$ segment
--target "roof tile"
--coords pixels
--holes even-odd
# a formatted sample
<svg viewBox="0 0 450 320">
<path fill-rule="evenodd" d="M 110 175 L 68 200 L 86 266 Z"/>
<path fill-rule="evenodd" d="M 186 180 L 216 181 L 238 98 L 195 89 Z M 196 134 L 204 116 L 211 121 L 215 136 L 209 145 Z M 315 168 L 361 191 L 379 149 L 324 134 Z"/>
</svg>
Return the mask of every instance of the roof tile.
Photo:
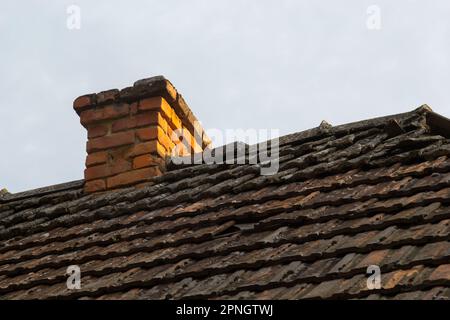
<svg viewBox="0 0 450 320">
<path fill-rule="evenodd" d="M 449 242 L 450 198 L 450 140 L 442 125 L 445 121 L 424 108 L 413 112 L 335 127 L 317 128 L 280 138 L 280 171 L 273 176 L 259 176 L 259 165 L 198 165 L 183 167 L 170 166 L 170 171 L 139 188 L 129 188 L 98 195 L 83 195 L 83 180 L 17 194 L 8 194 L 0 196 L 0 298 L 163 299 L 193 298 L 294 299 L 366 298 L 371 299 L 448 299 L 450 246 Z M 132 95 L 145 95 L 148 90 L 159 90 L 171 98 L 165 79 L 157 79 L 125 89 L 96 95 L 97 102 L 125 99 Z M 66 267 L 73 264 L 79 265 L 82 272 L 82 290 L 66 289 Z M 377 264 L 381 268 L 383 290 L 367 289 L 366 267 Z M 152 86 L 153 81 L 165 86 Z"/>
</svg>

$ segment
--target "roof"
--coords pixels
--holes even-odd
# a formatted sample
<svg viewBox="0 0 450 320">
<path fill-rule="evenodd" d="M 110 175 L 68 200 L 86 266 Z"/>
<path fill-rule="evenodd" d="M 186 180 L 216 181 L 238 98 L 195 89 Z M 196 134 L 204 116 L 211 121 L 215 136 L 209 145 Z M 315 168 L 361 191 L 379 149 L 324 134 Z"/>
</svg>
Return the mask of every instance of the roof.
<svg viewBox="0 0 450 320">
<path fill-rule="evenodd" d="M 0 196 L 0 299 L 79 298 L 84 299 L 160 299 L 198 298 L 219 299 L 351 299 L 425 299 L 450 298 L 450 121 L 424 106 L 412 112 L 334 127 L 324 123 L 316 128 L 280 138 L 280 171 L 273 176 L 260 176 L 259 165 L 197 165 L 173 168 L 144 187 L 123 189 L 99 195 L 82 193 L 83 180 L 27 192 Z M 81 290 L 70 290 L 66 288 L 67 268 L 77 264 L 81 271 Z M 381 289 L 368 289 L 366 269 L 371 265 L 379 266 L 381 273 Z"/>
</svg>

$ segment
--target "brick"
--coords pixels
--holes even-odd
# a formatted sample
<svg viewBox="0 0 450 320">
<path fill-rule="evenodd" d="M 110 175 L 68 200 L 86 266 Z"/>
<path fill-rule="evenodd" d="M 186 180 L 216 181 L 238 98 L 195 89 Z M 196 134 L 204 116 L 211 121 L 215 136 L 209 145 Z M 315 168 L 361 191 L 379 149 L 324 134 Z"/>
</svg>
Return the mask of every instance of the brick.
<svg viewBox="0 0 450 320">
<path fill-rule="evenodd" d="M 122 117 L 129 114 L 129 105 L 125 104 L 112 104 L 114 105 L 104 107 L 103 109 L 103 113 L 102 114 L 105 120 L 112 119 L 120 117 Z"/>
<path fill-rule="evenodd" d="M 139 182 L 143 182 L 148 180 L 153 177 L 161 175 L 161 172 L 158 167 L 151 167 L 135 170 L 130 171 L 116 175 L 107 179 L 107 188 L 110 189 L 131 185 Z"/>
<path fill-rule="evenodd" d="M 156 152 L 153 152 L 158 155 L 163 159 L 165 159 L 169 154 L 165 147 L 158 142 L 157 141 L 156 148 Z"/>
<path fill-rule="evenodd" d="M 162 101 L 165 100 L 161 97 L 153 97 L 141 100 L 140 100 L 138 109 L 144 111 L 152 110 L 159 111 L 161 107 Z"/>
<path fill-rule="evenodd" d="M 126 158 L 131 157 L 135 157 L 140 155 L 145 154 L 155 153 L 157 150 L 157 146 L 158 142 L 156 140 L 152 140 L 152 141 L 145 142 L 134 145 L 129 152 L 125 156 Z"/>
<path fill-rule="evenodd" d="M 138 103 L 136 102 L 134 102 L 130 104 L 130 114 L 133 115 L 137 114 L 138 112 Z"/>
<path fill-rule="evenodd" d="M 136 134 L 139 139 L 139 140 L 144 141 L 157 140 L 168 150 L 172 147 L 173 143 L 163 130 L 159 126 L 157 127 L 143 128 L 136 131 Z"/>
<path fill-rule="evenodd" d="M 80 117 L 80 123 L 86 128 L 88 124 L 92 123 L 96 121 L 96 117 L 97 115 L 96 110 L 89 110 L 81 112 Z"/>
<path fill-rule="evenodd" d="M 170 127 L 168 124 L 167 120 L 163 117 L 162 116 L 158 118 L 158 125 L 162 128 L 165 133 L 169 132 L 168 131 L 168 127 L 169 129 Z"/>
<path fill-rule="evenodd" d="M 171 121 L 174 127 L 172 128 L 175 129 L 182 128 L 182 123 L 180 119 L 175 112 L 173 113 L 172 114 Z"/>
<path fill-rule="evenodd" d="M 172 116 L 175 112 L 166 100 L 162 99 L 161 108 L 162 113 L 165 118 L 170 119 L 172 118 Z"/>
<path fill-rule="evenodd" d="M 89 181 L 85 183 L 84 187 L 84 191 L 87 193 L 90 193 L 102 191 L 106 190 L 106 184 L 105 180 L 92 180 L 94 181 Z"/>
<path fill-rule="evenodd" d="M 139 110 L 144 111 L 152 110 L 162 112 L 163 116 L 170 120 L 174 112 L 170 105 L 164 98 L 160 97 L 154 97 L 150 98 L 144 99 L 139 102 Z"/>
<path fill-rule="evenodd" d="M 168 152 L 169 153 L 173 148 L 175 144 L 171 141 L 171 139 L 165 134 L 163 133 L 158 135 L 158 140 L 161 144 Z"/>
<path fill-rule="evenodd" d="M 126 104 L 113 104 L 115 105 L 110 105 L 102 107 L 98 107 L 94 109 L 87 110 L 82 112 L 80 116 L 80 121 L 82 125 L 86 127 L 87 125 L 92 124 L 96 122 L 113 119 L 119 118 L 129 114 L 129 106 Z"/>
<path fill-rule="evenodd" d="M 132 169 L 132 163 L 124 159 L 117 159 L 112 165 L 106 164 L 88 167 L 85 171 L 85 180 L 87 181 L 105 177 L 128 171 Z"/>
<path fill-rule="evenodd" d="M 112 132 L 117 132 L 130 129 L 135 128 L 146 126 L 154 124 L 158 124 L 161 118 L 162 118 L 159 112 L 148 112 L 144 113 L 138 114 L 129 118 L 120 119 L 116 121 L 112 124 Z"/>
<path fill-rule="evenodd" d="M 159 135 L 160 136 L 165 135 L 164 131 L 159 126 L 155 126 L 153 127 L 138 129 L 136 132 L 137 137 L 142 141 L 154 140 L 158 140 Z"/>
<path fill-rule="evenodd" d="M 110 130 L 114 133 L 134 128 L 136 125 L 136 121 L 134 117 L 132 118 L 126 118 L 120 119 L 116 121 L 112 124 L 112 130 Z"/>
<path fill-rule="evenodd" d="M 124 159 L 116 159 L 110 167 L 110 175 L 112 175 L 128 171 L 132 169 L 132 165 L 131 162 Z"/>
<path fill-rule="evenodd" d="M 131 159 L 128 155 L 130 151 L 133 147 L 133 145 L 128 145 L 126 146 L 120 147 L 108 150 L 109 157 L 110 161 L 110 163 L 114 163 L 116 161 L 120 159 L 126 159 L 127 161 L 131 161 Z"/>
<path fill-rule="evenodd" d="M 133 169 L 138 169 L 146 167 L 157 166 L 162 166 L 164 161 L 161 159 L 150 154 L 146 154 L 137 157 L 133 159 Z"/>
<path fill-rule="evenodd" d="M 170 82 L 166 81 L 166 90 L 168 94 L 168 97 L 165 97 L 173 101 L 168 101 L 171 102 L 175 102 L 177 100 L 178 94 L 176 90 Z"/>
<path fill-rule="evenodd" d="M 103 164 L 107 162 L 108 160 L 108 153 L 105 151 L 102 151 L 94 153 L 88 155 L 86 159 L 86 167 L 90 167 L 94 165 Z"/>
<path fill-rule="evenodd" d="M 156 140 L 152 140 L 147 142 L 137 144 L 131 148 L 131 149 L 125 157 L 127 158 L 130 157 L 134 157 L 145 154 L 153 154 L 158 155 L 162 158 L 165 158 L 168 154 L 164 146 L 163 146 Z"/>
<path fill-rule="evenodd" d="M 183 118 L 187 118 L 190 112 L 191 114 L 192 112 L 184 99 L 181 94 L 178 94 L 177 97 L 176 105 L 177 105 L 179 112 L 180 116 L 181 114 Z"/>
<path fill-rule="evenodd" d="M 111 135 L 98 138 L 89 140 L 87 144 L 87 151 L 89 154 L 93 152 L 121 146 L 135 143 L 135 135 L 133 131 L 128 131 L 126 132 L 116 133 Z"/>
<path fill-rule="evenodd" d="M 110 168 L 107 164 L 103 164 L 101 165 L 100 165 L 89 167 L 85 170 L 84 174 L 85 178 L 86 181 L 93 180 L 100 178 L 109 176 L 110 174 Z"/>
<path fill-rule="evenodd" d="M 89 95 L 84 95 L 79 97 L 74 100 L 73 107 L 78 114 L 85 109 L 95 104 L 95 99 L 96 95 L 94 94 L 87 94 Z"/>
<path fill-rule="evenodd" d="M 90 139 L 100 137 L 106 135 L 108 132 L 108 126 L 106 125 L 96 125 L 98 126 L 94 126 L 88 127 L 88 138 Z"/>
</svg>

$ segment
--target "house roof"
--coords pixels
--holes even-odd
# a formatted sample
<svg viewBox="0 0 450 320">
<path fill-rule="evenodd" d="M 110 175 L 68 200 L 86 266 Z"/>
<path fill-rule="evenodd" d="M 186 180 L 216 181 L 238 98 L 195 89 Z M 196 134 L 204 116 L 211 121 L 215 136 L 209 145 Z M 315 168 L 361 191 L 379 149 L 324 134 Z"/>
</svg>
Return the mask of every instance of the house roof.
<svg viewBox="0 0 450 320">
<path fill-rule="evenodd" d="M 145 186 L 98 194 L 83 194 L 83 180 L 26 192 L 0 195 L 0 299 L 78 298 L 111 299 L 176 299 L 180 298 L 301 299 L 353 298 L 370 299 L 450 299 L 450 121 L 424 106 L 412 112 L 334 127 L 325 123 L 316 128 L 280 138 L 280 169 L 276 175 L 261 176 L 259 165 L 205 164 L 180 167 L 173 165 L 171 170 Z M 70 290 L 66 288 L 67 268 L 77 264 L 81 271 L 81 290 Z M 367 268 L 372 265 L 380 266 L 381 289 L 369 289 Z"/>
</svg>

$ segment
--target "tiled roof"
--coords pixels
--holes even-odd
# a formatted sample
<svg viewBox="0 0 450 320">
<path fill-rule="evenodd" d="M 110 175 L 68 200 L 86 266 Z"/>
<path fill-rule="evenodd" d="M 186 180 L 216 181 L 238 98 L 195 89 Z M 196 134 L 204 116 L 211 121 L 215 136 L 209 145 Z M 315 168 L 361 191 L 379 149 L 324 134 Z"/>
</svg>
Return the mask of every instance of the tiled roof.
<svg viewBox="0 0 450 320">
<path fill-rule="evenodd" d="M 316 298 L 421 299 L 450 298 L 450 122 L 424 106 L 412 112 L 335 127 L 324 124 L 317 128 L 283 137 L 280 141 L 280 171 L 273 176 L 261 176 L 258 165 L 198 165 L 173 169 L 144 187 L 86 195 L 82 192 L 83 180 L 23 193 L 2 195 L 0 201 L 0 299 L 68 298 L 123 299 L 233 298 L 252 299 L 312 299 Z M 66 289 L 66 270 L 69 265 L 80 265 L 82 286 L 79 290 Z M 370 265 L 379 265 L 381 272 L 381 289 L 368 289 L 366 269 Z"/>
</svg>

